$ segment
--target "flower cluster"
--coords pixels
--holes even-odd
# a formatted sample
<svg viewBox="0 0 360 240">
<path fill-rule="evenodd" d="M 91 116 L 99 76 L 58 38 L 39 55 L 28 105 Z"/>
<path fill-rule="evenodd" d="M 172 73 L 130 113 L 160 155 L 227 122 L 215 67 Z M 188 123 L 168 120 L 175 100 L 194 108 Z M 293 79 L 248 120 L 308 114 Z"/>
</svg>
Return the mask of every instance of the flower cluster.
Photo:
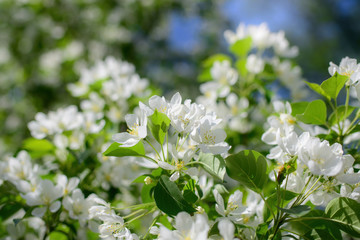
<svg viewBox="0 0 360 240">
<path fill-rule="evenodd" d="M 79 150 L 85 148 L 85 140 L 87 135 L 98 134 L 103 128 L 105 124 L 105 120 L 95 112 L 89 111 L 79 112 L 76 106 L 72 105 L 64 108 L 60 108 L 56 111 L 51 111 L 47 114 L 41 113 L 37 113 L 34 120 L 28 123 L 28 126 L 32 136 L 37 139 L 42 139 L 46 138 L 51 140 L 57 149 L 57 153 L 60 158 L 61 154 L 66 160 L 67 150 Z"/>
<path fill-rule="evenodd" d="M 2 179 L 9 182 L 14 185 L 19 192 L 22 198 L 26 201 L 26 205 L 30 207 L 31 214 L 36 217 L 39 225 L 43 224 L 42 218 L 47 218 L 50 214 L 62 212 L 63 216 L 67 215 L 72 219 L 78 220 L 80 224 L 83 228 L 89 219 L 88 215 L 88 210 L 93 203 L 91 199 L 96 196 L 92 195 L 85 199 L 81 189 L 77 188 L 80 182 L 79 177 L 73 177 L 68 179 L 66 175 L 60 174 L 56 176 L 56 184 L 52 181 L 48 179 L 44 179 L 43 176 L 49 176 L 50 171 L 51 171 L 57 167 L 53 165 L 42 168 L 37 164 L 33 164 L 29 153 L 23 150 L 24 151 L 19 152 L 16 157 L 10 157 L 5 161 L 0 163 L 3 170 Z M 21 218 L 25 213 L 20 213 Z M 43 227 L 37 230 L 42 231 Z"/>
<path fill-rule="evenodd" d="M 280 94 L 273 96 L 269 94 L 269 89 L 272 88 L 276 91 L 284 88 L 290 91 L 290 94 L 293 99 L 303 99 L 308 93 L 301 75 L 301 71 L 300 67 L 293 64 L 289 59 L 298 55 L 298 50 L 296 46 L 291 47 L 282 30 L 276 33 L 271 32 L 265 23 L 258 26 L 252 25 L 246 26 L 241 23 L 235 33 L 229 30 L 224 33 L 225 38 L 230 45 L 230 50 L 236 57 L 236 61 L 233 65 L 231 57 L 224 55 L 216 55 L 211 57 L 204 62 L 205 70 L 200 76 L 200 80 L 207 81 L 200 86 L 201 96 L 197 98 L 197 101 L 215 112 L 224 119 L 223 126 L 240 133 L 249 133 L 254 130 L 257 124 L 262 124 L 257 113 L 253 113 L 254 107 L 259 108 L 259 105 L 265 108 L 269 97 L 275 99 L 285 97 Z M 273 49 L 272 54 L 268 54 L 270 49 Z"/>
<path fill-rule="evenodd" d="M 275 53 L 280 56 L 285 57 L 294 57 L 298 55 L 298 48 L 295 46 L 290 47 L 290 45 L 288 41 L 285 37 L 284 31 L 281 31 L 274 33 L 270 31 L 266 23 L 263 23 L 259 25 L 252 25 L 246 26 L 245 24 L 241 23 L 237 28 L 235 33 L 230 30 L 225 31 L 224 35 L 228 43 L 232 44 L 239 40 L 243 39 L 247 37 L 252 37 L 252 47 L 260 50 L 264 50 L 267 48 L 273 48 Z"/>
<path fill-rule="evenodd" d="M 113 140 L 120 144 L 120 148 L 128 147 L 132 147 L 143 141 L 151 146 L 156 153 L 155 157 L 152 153 L 145 155 L 146 159 L 150 159 L 155 165 L 172 172 L 171 180 L 174 181 L 178 179 L 181 172 L 194 175 L 194 168 L 187 168 L 187 166 L 193 164 L 192 159 L 197 159 L 200 152 L 214 154 L 225 155 L 230 147 L 225 141 L 226 135 L 225 131 L 217 126 L 222 121 L 212 113 L 207 112 L 205 108 L 201 105 L 192 102 L 188 98 L 183 104 L 181 94 L 175 93 L 169 102 L 164 97 L 154 96 L 150 98 L 148 106 L 140 102 L 139 107 L 136 114 L 127 114 L 125 118 L 128 128 L 127 132 L 118 133 L 113 136 Z M 158 135 L 159 128 L 155 130 L 154 125 L 160 122 L 161 129 L 167 125 L 166 130 L 162 129 L 162 139 Z M 156 140 L 156 145 L 150 144 Z M 150 123 L 148 119 L 153 119 Z M 167 129 L 171 126 L 173 128 Z M 165 143 L 165 136 L 167 139 Z"/>
<path fill-rule="evenodd" d="M 299 128 L 295 117 L 291 115 L 292 110 L 289 103 L 275 102 L 274 106 L 278 114 L 269 117 L 268 121 L 270 128 L 263 134 L 262 139 L 266 144 L 275 145 L 267 156 L 270 159 L 274 159 L 279 167 L 278 175 L 282 174 L 280 169 L 285 166 L 289 168 L 292 166 L 297 166 L 296 171 L 289 174 L 286 189 L 292 191 L 300 193 L 305 183 L 309 181 L 316 186 L 316 192 L 309 198 L 314 205 L 321 205 L 325 206 L 329 201 L 337 197 L 351 195 L 350 190 L 357 192 L 357 185 L 360 181 L 360 174 L 355 172 L 353 166 L 355 159 L 349 154 L 344 154 L 342 145 L 338 143 L 331 144 L 326 140 L 322 140 L 315 136 L 317 131 L 311 130 L 311 126 L 307 126 L 300 123 L 302 129 L 308 128 L 311 132 L 303 132 L 298 136 Z M 315 183 L 315 178 L 323 179 L 322 184 Z M 347 191 L 341 190 L 339 189 L 347 189 Z M 284 188 L 286 183 L 283 183 Z"/>
<path fill-rule="evenodd" d="M 99 114 L 103 114 L 113 122 L 120 122 L 124 121 L 124 116 L 130 107 L 128 99 L 132 97 L 140 98 L 147 97 L 150 93 L 148 89 L 149 83 L 147 79 L 140 78 L 140 77 L 135 71 L 135 67 L 131 64 L 125 61 L 118 60 L 112 57 L 108 57 L 103 61 L 98 61 L 91 69 L 84 68 L 81 72 L 81 76 L 79 82 L 71 84 L 68 87 L 73 96 L 80 97 L 88 96 L 87 100 L 82 101 L 81 106 L 83 110 L 90 110 Z"/>
<path fill-rule="evenodd" d="M 311 239 L 324 238 L 342 239 L 342 235 L 359 236 L 360 180 L 358 145 L 360 112 L 350 97 L 350 90 L 358 88 L 359 65 L 355 59 L 344 58 L 338 66 L 330 62 L 329 72 L 331 77 L 320 84 L 307 83 L 310 88 L 325 98 L 307 102 L 283 102 L 274 100 L 268 74 L 284 71 L 284 76 L 295 80 L 300 72 L 287 62 L 265 57 L 264 49 L 273 48 L 275 56 L 288 57 L 294 55 L 297 49 L 290 47 L 282 32 L 272 34 L 263 23 L 258 27 L 241 25 L 236 34 L 227 32 L 226 36 L 232 44 L 230 49 L 238 59 L 233 68 L 230 57 L 218 55 L 205 61 L 204 79 L 213 80 L 200 85 L 204 94 L 195 101 L 184 99 L 178 91 L 169 99 L 157 95 L 147 98 L 150 92 L 147 80 L 139 78 L 131 64 L 110 58 L 100 61 L 92 69 L 84 69 L 79 82 L 68 86 L 73 95 L 81 98 L 80 109 L 73 105 L 45 113 L 39 112 L 28 125 L 32 137 L 25 140 L 15 156 L 5 156 L 0 163 L 0 223 L 6 224 L 7 234 L 0 229 L 0 238 L 59 239 L 65 236 L 71 239 L 95 238 L 132 240 L 143 239 L 171 240 L 176 239 L 223 239 L 227 240 L 250 239 L 281 239 L 286 237 Z M 344 105 L 338 96 L 344 87 L 346 91 Z M 267 117 L 264 129 L 257 127 Z M 265 109 L 271 101 L 274 110 Z M 244 149 L 254 145 L 258 151 Z M 278 61 L 278 70 L 272 64 Z M 229 154 L 230 149 L 237 153 Z"/>
<path fill-rule="evenodd" d="M 352 90 L 355 90 L 357 98 L 360 99 L 360 63 L 357 63 L 357 60 L 353 58 L 346 57 L 341 60 L 339 66 L 335 64 L 332 62 L 330 62 L 328 70 L 330 75 L 332 76 L 336 73 L 347 76 L 349 77 L 349 81 L 347 83 L 348 86 L 350 86 Z"/>
</svg>

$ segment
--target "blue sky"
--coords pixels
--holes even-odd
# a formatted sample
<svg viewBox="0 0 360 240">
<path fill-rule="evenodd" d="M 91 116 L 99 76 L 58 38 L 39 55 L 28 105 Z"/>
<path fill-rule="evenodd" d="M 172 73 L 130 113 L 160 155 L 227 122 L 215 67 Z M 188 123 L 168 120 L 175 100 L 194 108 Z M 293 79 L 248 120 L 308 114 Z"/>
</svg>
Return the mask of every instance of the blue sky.
<svg viewBox="0 0 360 240">
<path fill-rule="evenodd" d="M 246 24 L 259 24 L 263 22 L 267 23 L 271 31 L 276 31 L 283 30 L 291 33 L 292 38 L 298 39 L 299 43 L 303 40 L 307 22 L 298 7 L 293 1 L 285 0 L 274 0 L 270 1 L 266 0 L 226 0 L 221 6 L 220 12 L 228 18 L 231 23 L 232 30 L 235 30 L 239 23 L 243 22 Z M 170 30 L 169 39 L 171 44 L 176 50 L 188 52 L 193 50 L 195 48 L 198 41 L 199 35 L 204 24 L 201 18 L 197 16 L 185 16 L 175 11 L 171 16 L 170 21 Z M 293 31 L 295 27 L 297 31 Z"/>
</svg>

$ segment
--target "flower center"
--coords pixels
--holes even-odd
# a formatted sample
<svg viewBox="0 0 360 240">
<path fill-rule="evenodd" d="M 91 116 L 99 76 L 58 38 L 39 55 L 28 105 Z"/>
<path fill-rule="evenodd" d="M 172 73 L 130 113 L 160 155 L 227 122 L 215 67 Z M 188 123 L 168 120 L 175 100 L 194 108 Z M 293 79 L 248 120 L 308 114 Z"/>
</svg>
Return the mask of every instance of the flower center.
<svg viewBox="0 0 360 240">
<path fill-rule="evenodd" d="M 107 230 L 109 230 L 112 234 L 115 237 L 122 232 L 124 228 L 123 224 L 119 223 L 113 223 L 115 224 L 110 224 L 107 226 Z"/>
<path fill-rule="evenodd" d="M 49 133 L 49 129 L 43 126 L 41 126 L 40 129 L 40 131 L 46 134 L 48 134 Z"/>
<path fill-rule="evenodd" d="M 19 172 L 15 175 L 20 179 L 25 179 L 26 177 L 24 171 L 23 170 Z"/>
<path fill-rule="evenodd" d="M 239 108 L 237 106 L 233 106 L 232 105 L 231 110 L 232 115 L 237 115 L 239 111 Z"/>
<path fill-rule="evenodd" d="M 227 85 L 227 80 L 226 76 L 222 76 L 220 79 L 219 83 L 223 85 Z"/>
<path fill-rule="evenodd" d="M 138 130 L 139 124 L 135 123 L 131 128 L 126 131 L 130 132 L 128 133 L 134 136 L 138 136 Z"/>
<path fill-rule="evenodd" d="M 326 161 L 322 158 L 318 158 L 320 159 L 314 159 L 313 161 L 317 163 L 318 164 L 323 165 L 325 162 Z"/>
<path fill-rule="evenodd" d="M 204 143 L 207 144 L 213 144 L 211 145 L 215 144 L 215 136 L 210 133 L 210 131 L 207 131 L 204 136 Z"/>
<path fill-rule="evenodd" d="M 178 160 L 175 165 L 176 169 L 179 170 L 183 168 L 184 166 L 184 162 L 182 160 Z"/>
<path fill-rule="evenodd" d="M 226 215 L 235 210 L 238 209 L 239 206 L 233 202 L 231 201 L 229 202 L 228 203 L 227 208 L 225 213 Z"/>
</svg>

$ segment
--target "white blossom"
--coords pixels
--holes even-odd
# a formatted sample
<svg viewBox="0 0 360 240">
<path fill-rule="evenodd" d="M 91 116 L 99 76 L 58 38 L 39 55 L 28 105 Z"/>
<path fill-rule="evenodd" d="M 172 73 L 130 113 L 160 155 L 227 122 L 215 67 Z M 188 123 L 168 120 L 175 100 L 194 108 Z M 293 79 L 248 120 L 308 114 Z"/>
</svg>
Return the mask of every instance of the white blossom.
<svg viewBox="0 0 360 240">
<path fill-rule="evenodd" d="M 186 212 L 179 212 L 175 218 L 175 223 L 174 227 L 177 229 L 172 231 L 163 226 L 160 226 L 160 231 L 159 235 L 158 240 L 186 240 L 190 239 L 199 240 L 206 240 L 208 235 L 209 225 L 205 216 L 200 214 L 196 214 L 193 218 Z"/>
<path fill-rule="evenodd" d="M 113 140 L 121 144 L 122 147 L 130 147 L 136 145 L 139 141 L 147 136 L 147 117 L 143 111 L 140 117 L 134 114 L 129 114 L 125 116 L 125 118 L 128 128 L 128 132 L 119 133 L 114 135 L 113 136 Z"/>
<path fill-rule="evenodd" d="M 227 218 L 235 222 L 239 222 L 243 219 L 242 214 L 246 211 L 246 207 L 242 205 L 242 199 L 243 195 L 241 191 L 237 190 L 231 195 L 230 196 L 228 200 L 227 206 L 225 208 L 224 200 L 220 194 L 215 188 L 213 192 L 216 202 L 215 208 L 218 214 L 220 214 L 222 217 Z"/>
<path fill-rule="evenodd" d="M 342 169 L 343 165 L 343 156 L 342 147 L 340 144 L 336 143 L 331 146 L 327 140 L 320 141 L 320 139 L 315 137 L 310 137 L 308 133 L 303 133 L 299 138 L 299 142 L 301 142 L 301 146 L 299 146 L 298 155 L 300 161 L 307 165 L 311 173 L 315 175 L 334 176 L 340 173 Z"/>
<path fill-rule="evenodd" d="M 63 191 L 62 187 L 58 185 L 56 187 L 50 180 L 44 179 L 46 180 L 41 180 L 38 187 L 35 192 L 30 192 L 24 195 L 22 195 L 25 200 L 26 200 L 26 204 L 30 206 L 42 206 L 40 207 L 36 207 L 32 212 L 33 215 L 38 217 L 42 217 L 48 209 L 53 213 L 57 211 L 58 211 L 61 206 L 61 205 L 60 201 L 56 200 L 59 199 L 62 195 L 63 197 Z"/>
<path fill-rule="evenodd" d="M 207 118 L 205 121 L 201 122 L 201 124 L 192 132 L 191 137 L 198 145 L 202 152 L 207 153 L 217 154 L 221 154 L 226 153 L 229 149 L 230 148 L 228 144 L 224 141 L 226 138 L 226 134 L 224 130 L 222 129 L 213 129 L 211 123 Z"/>
<path fill-rule="evenodd" d="M 254 54 L 250 54 L 247 58 L 246 65 L 247 70 L 251 73 L 256 74 L 258 74 L 264 70 L 265 64 L 264 60 L 260 57 L 259 57 Z"/>
<path fill-rule="evenodd" d="M 338 72 L 338 74 L 344 75 L 350 77 L 350 84 L 352 84 L 352 85 L 358 82 L 359 79 L 360 81 L 360 74 L 359 76 L 360 70 L 360 64 L 358 64 L 356 59 L 346 57 L 344 58 L 343 58 L 338 66 L 332 62 L 330 62 L 330 65 L 328 69 L 330 75 L 332 76 L 336 73 L 334 72 Z"/>
<path fill-rule="evenodd" d="M 79 220 L 79 222 L 81 226 L 85 226 L 86 221 L 89 220 L 89 209 L 91 206 L 91 202 L 89 199 L 85 199 L 84 195 L 81 190 L 77 188 L 73 191 L 72 192 L 71 196 L 69 195 L 63 198 L 63 207 L 68 211 L 70 218 Z"/>
</svg>

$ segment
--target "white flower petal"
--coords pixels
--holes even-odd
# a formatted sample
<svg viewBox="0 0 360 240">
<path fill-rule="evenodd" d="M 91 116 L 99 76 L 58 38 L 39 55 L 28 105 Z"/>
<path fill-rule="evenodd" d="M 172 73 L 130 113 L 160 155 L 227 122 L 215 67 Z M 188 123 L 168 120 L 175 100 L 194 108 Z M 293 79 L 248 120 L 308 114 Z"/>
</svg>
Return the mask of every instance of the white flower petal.
<svg viewBox="0 0 360 240">
<path fill-rule="evenodd" d="M 55 212 L 59 210 L 61 206 L 61 205 L 60 201 L 55 201 L 55 202 L 51 204 L 49 208 L 50 212 L 54 213 Z"/>
<path fill-rule="evenodd" d="M 175 172 L 171 175 L 169 179 L 171 180 L 169 181 L 173 181 L 173 182 L 179 179 L 180 175 L 180 173 L 181 172 L 177 171 Z"/>
<path fill-rule="evenodd" d="M 34 216 L 41 218 L 43 217 L 47 209 L 46 207 L 39 207 L 41 208 L 37 208 L 33 209 L 32 214 Z"/>
<path fill-rule="evenodd" d="M 159 167 L 160 167 L 167 170 L 175 170 L 176 168 L 176 167 L 166 162 L 162 161 L 158 161 L 158 163 Z"/>
</svg>

